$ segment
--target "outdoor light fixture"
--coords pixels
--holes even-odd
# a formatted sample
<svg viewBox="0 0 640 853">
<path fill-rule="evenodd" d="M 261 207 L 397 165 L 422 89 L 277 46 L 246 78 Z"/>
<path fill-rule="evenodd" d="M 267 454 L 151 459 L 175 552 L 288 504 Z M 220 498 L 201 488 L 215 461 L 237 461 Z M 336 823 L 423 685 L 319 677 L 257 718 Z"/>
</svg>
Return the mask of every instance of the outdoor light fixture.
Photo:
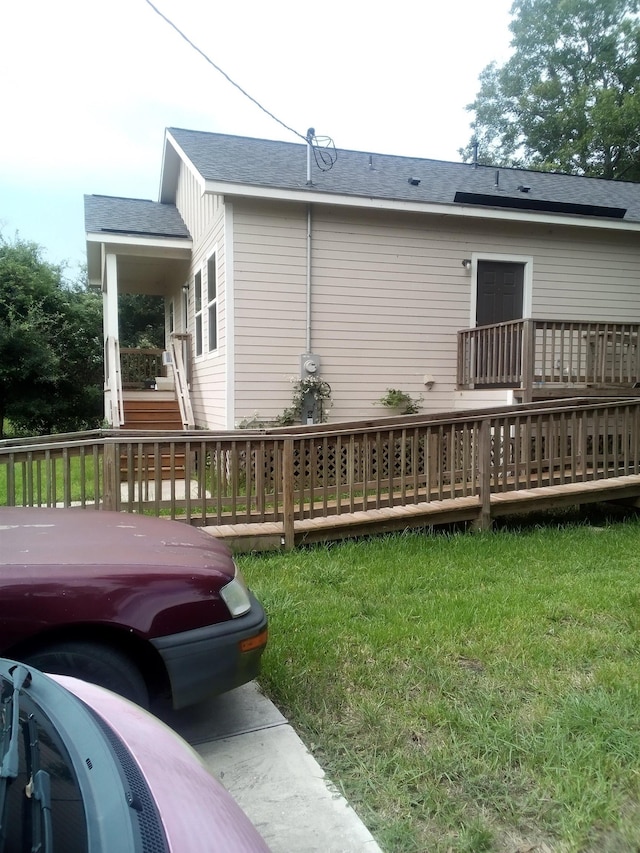
<svg viewBox="0 0 640 853">
<path fill-rule="evenodd" d="M 472 261 L 469 259 L 463 259 L 462 261 L 462 265 L 466 270 L 470 270 L 472 266 Z"/>
<path fill-rule="evenodd" d="M 189 286 L 188 284 L 184 284 L 182 287 L 182 291 L 184 295 L 188 294 L 189 290 Z"/>
</svg>

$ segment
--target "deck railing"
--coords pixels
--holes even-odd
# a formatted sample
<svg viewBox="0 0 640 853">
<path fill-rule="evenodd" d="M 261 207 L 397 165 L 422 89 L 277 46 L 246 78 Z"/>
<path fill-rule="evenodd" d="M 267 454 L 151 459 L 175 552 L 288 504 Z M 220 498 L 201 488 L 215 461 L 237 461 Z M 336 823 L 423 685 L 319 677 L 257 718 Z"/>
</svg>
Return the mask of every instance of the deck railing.
<svg viewBox="0 0 640 853">
<path fill-rule="evenodd" d="M 278 432 L 237 432 L 216 434 L 207 432 L 139 433 L 116 430 L 0 442 L 0 505 L 78 506 L 171 516 L 200 526 L 281 522 L 284 545 L 293 546 L 295 521 L 476 495 L 487 512 L 491 494 L 640 473 L 640 398 L 621 401 L 578 401 L 570 405 L 549 402 L 438 417 L 415 416 L 331 427 L 325 425 Z"/>
<path fill-rule="evenodd" d="M 524 389 L 524 401 L 532 399 L 535 389 L 551 386 L 600 389 L 623 386 L 632 387 L 640 380 L 640 323 L 620 323 L 524 319 L 459 331 L 458 362 L 458 385 L 463 388 L 503 387 Z"/>
<path fill-rule="evenodd" d="M 157 377 L 166 375 L 166 370 L 162 360 L 164 349 L 154 348 L 130 348 L 120 347 L 120 365 L 123 387 L 144 387 L 154 382 Z"/>
</svg>

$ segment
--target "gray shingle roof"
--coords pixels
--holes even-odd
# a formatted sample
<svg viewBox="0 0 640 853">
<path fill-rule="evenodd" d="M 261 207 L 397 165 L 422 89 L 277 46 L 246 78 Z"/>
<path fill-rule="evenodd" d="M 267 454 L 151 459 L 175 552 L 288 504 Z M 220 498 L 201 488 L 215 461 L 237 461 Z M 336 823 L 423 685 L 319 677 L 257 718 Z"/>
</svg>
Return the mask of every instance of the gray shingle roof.
<svg viewBox="0 0 640 853">
<path fill-rule="evenodd" d="M 95 195 L 85 195 L 85 230 L 91 233 L 102 232 L 141 236 L 152 236 L 176 238 L 190 238 L 190 234 L 175 206 L 141 199 L 132 199 Z"/>
<path fill-rule="evenodd" d="M 640 223 L 640 184 L 518 169 L 508 169 L 346 150 L 338 150 L 337 162 L 331 170 L 322 172 L 312 163 L 312 187 L 306 187 L 307 150 L 304 144 L 282 142 L 171 128 L 168 130 L 205 180 L 287 190 L 303 190 L 386 200 L 411 201 L 428 204 L 466 205 L 546 211 L 564 214 L 596 216 Z"/>
</svg>

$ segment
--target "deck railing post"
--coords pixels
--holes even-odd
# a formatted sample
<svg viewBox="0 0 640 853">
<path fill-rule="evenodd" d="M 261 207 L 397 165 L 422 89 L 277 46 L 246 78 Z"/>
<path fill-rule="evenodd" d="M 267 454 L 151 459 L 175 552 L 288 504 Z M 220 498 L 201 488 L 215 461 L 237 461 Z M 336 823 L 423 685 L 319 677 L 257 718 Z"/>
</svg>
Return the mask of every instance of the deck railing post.
<svg viewBox="0 0 640 853">
<path fill-rule="evenodd" d="M 467 356 L 468 338 L 462 331 L 458 331 L 457 336 L 457 375 L 456 382 L 458 388 L 463 387 L 469 382 L 469 372 L 466 368 L 468 361 Z"/>
<path fill-rule="evenodd" d="M 480 420 L 478 427 L 478 458 L 480 513 L 474 524 L 474 530 L 485 530 L 491 528 L 491 506 L 490 502 L 491 494 L 491 444 L 492 430 L 490 417 Z"/>
<path fill-rule="evenodd" d="M 295 545 L 294 516 L 294 438 L 285 438 L 283 444 L 283 458 L 282 471 L 283 481 L 282 485 L 283 501 L 283 516 L 284 530 L 283 545 L 286 550 L 292 550 Z"/>
<path fill-rule="evenodd" d="M 531 319 L 525 319 L 523 322 L 522 345 L 522 386 L 523 390 L 522 401 L 529 404 L 533 399 L 533 387 L 535 368 L 535 321 Z"/>
<path fill-rule="evenodd" d="M 106 510 L 117 510 L 119 506 L 119 457 L 117 441 L 107 441 L 103 446 L 103 485 L 102 508 Z"/>
</svg>

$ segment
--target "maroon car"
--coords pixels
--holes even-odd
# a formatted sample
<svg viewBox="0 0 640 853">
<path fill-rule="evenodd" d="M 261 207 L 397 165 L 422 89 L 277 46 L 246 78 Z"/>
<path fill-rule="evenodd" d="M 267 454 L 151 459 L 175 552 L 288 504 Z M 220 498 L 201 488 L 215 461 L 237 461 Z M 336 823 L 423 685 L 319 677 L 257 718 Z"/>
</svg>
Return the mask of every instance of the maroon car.
<svg viewBox="0 0 640 853">
<path fill-rule="evenodd" d="M 256 677 L 267 640 L 267 618 L 261 605 L 247 588 L 226 546 L 207 534 L 180 522 L 137 515 L 79 509 L 19 508 L 0 508 L 0 656 L 22 661 L 48 672 L 71 675 L 100 684 L 144 706 L 154 697 L 168 697 L 176 709 L 240 685 Z"/>
</svg>

